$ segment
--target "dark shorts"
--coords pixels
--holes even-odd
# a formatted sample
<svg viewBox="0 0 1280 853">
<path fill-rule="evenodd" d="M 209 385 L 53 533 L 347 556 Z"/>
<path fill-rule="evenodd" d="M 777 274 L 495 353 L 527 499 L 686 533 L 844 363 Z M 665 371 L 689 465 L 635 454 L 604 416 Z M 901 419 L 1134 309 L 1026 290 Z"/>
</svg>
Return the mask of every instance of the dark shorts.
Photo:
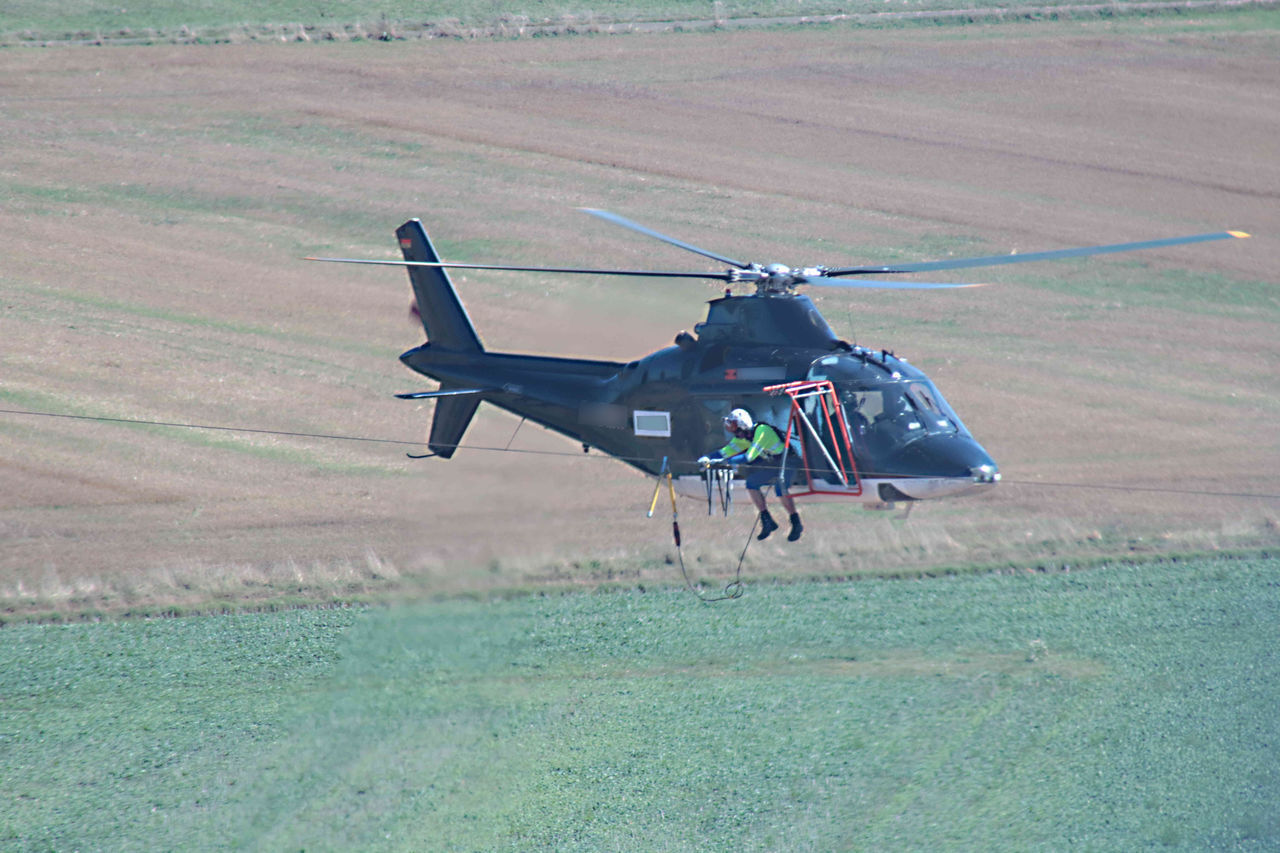
<svg viewBox="0 0 1280 853">
<path fill-rule="evenodd" d="M 758 490 L 772 483 L 775 488 L 775 494 L 780 497 L 784 494 L 783 489 L 790 486 L 792 477 L 792 470 L 791 457 L 789 456 L 786 470 L 780 472 L 781 457 L 776 457 L 770 460 L 760 459 L 746 467 L 746 479 L 745 484 L 747 489 Z"/>
</svg>

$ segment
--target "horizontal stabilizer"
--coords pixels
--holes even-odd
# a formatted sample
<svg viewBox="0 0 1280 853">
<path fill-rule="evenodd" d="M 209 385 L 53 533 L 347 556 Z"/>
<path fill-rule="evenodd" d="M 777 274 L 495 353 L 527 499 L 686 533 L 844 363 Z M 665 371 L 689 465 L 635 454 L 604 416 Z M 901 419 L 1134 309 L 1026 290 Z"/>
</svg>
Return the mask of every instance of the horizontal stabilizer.
<svg viewBox="0 0 1280 853">
<path fill-rule="evenodd" d="M 400 399 L 426 399 L 474 395 L 486 393 L 487 389 L 443 389 L 435 391 L 413 392 L 394 395 Z"/>
</svg>

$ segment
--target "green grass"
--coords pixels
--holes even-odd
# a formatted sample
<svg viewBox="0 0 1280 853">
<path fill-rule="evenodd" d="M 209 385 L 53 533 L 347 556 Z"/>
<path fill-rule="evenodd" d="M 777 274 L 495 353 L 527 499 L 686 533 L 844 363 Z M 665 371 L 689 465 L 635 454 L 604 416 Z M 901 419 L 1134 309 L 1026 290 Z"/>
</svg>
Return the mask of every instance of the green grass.
<svg viewBox="0 0 1280 853">
<path fill-rule="evenodd" d="M 1280 842 L 1280 765 L 1276 758 L 1280 661 L 1273 638 L 1280 611 L 1277 559 L 1216 559 L 1063 573 L 778 586 L 752 584 L 739 601 L 706 607 L 677 589 L 406 605 L 389 609 L 300 612 L 54 626 L 12 626 L 0 637 L 0 846 L 13 849 L 711 850 L 1272 848 Z"/>
<path fill-rule="evenodd" d="M 15 0 L 7 4 L 0 34 L 9 44 L 50 40 L 211 41 L 294 38 L 302 26 L 315 38 L 334 33 L 340 38 L 379 38 L 384 33 L 460 36 L 472 27 L 495 28 L 496 33 L 509 37 L 519 25 L 549 25 L 548 34 L 591 32 L 601 25 L 672 21 L 747 20 L 847 14 L 907 13 L 958 8 L 952 0 L 911 0 L 888 9 L 882 0 L 697 0 L 650 0 L 640 3 L 611 0 L 504 2 L 485 0 L 440 0 L 427 6 L 403 0 L 372 5 L 358 0 L 339 0 L 321 5 L 291 2 L 250 3 L 243 0 L 221 0 L 215 3 L 169 3 L 150 0 L 125 5 L 88 2 L 47 3 L 40 0 Z M 1019 0 L 1006 3 L 973 4 L 964 8 L 999 10 L 1003 18 L 1041 20 L 1054 16 L 1036 11 L 1043 7 L 1080 5 L 1073 0 Z M 869 23 L 881 27 L 966 25 L 982 18 L 980 14 L 962 18 L 890 18 Z M 1121 2 L 1105 12 L 1084 15 L 1109 18 L 1123 14 L 1126 3 Z M 1211 16 L 1212 10 L 1198 10 L 1197 17 Z M 1138 9 L 1137 14 L 1147 19 L 1153 12 Z"/>
</svg>

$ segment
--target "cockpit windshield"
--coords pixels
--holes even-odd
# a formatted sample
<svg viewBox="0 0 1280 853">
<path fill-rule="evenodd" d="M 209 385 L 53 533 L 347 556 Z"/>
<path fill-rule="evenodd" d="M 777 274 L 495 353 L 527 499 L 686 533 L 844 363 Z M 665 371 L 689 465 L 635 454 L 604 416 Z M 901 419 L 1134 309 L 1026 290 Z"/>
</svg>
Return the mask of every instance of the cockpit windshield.
<svg viewBox="0 0 1280 853">
<path fill-rule="evenodd" d="M 864 357 L 827 357 L 815 362 L 810 372 L 810 378 L 832 380 L 843 408 L 856 455 L 862 459 L 861 464 L 875 470 L 876 462 L 919 438 L 929 435 L 969 435 L 965 427 L 929 379 L 917 369 L 893 357 L 875 353 Z"/>
<path fill-rule="evenodd" d="M 859 418 L 872 426 L 891 423 L 904 434 L 920 430 L 921 434 L 956 433 L 959 427 L 937 396 L 936 389 L 921 381 L 885 383 L 872 389 L 858 390 L 847 389 L 841 396 L 849 422 Z"/>
<path fill-rule="evenodd" d="M 844 390 L 841 399 L 855 444 L 863 444 L 866 451 L 875 456 L 926 435 L 959 433 L 961 428 L 944 404 L 940 404 L 936 390 L 922 380 L 881 384 L 877 387 L 863 390 Z"/>
</svg>

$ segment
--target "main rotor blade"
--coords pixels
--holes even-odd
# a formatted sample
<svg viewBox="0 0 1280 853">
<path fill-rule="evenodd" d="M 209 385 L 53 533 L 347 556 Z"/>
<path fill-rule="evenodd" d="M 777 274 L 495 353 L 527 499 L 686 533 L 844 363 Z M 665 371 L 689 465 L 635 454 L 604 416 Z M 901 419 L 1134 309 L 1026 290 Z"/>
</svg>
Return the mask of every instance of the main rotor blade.
<svg viewBox="0 0 1280 853">
<path fill-rule="evenodd" d="M 801 282 L 806 285 L 878 289 L 909 290 L 944 289 L 978 287 L 987 286 L 983 283 L 930 283 L 865 279 L 861 278 L 848 280 L 838 279 L 827 277 L 810 277 Z"/>
<path fill-rule="evenodd" d="M 667 243 L 740 269 L 744 269 L 749 265 L 739 261 L 720 255 L 658 232 L 613 213 L 599 209 L 579 208 L 584 212 L 590 214 Z"/>
<path fill-rule="evenodd" d="M 826 276 L 888 274 L 956 269 L 1062 259 L 1157 248 L 1232 238 L 1248 238 L 1249 234 L 1237 231 L 1226 231 L 1171 238 L 1031 253 L 1000 255 L 881 266 L 863 266 L 827 270 Z"/>
<path fill-rule="evenodd" d="M 408 267 L 425 267 L 459 269 L 510 271 L 653 277 L 699 278 L 723 281 L 731 281 L 735 279 L 729 272 L 701 272 L 575 268 L 562 268 L 531 266 L 518 266 L 441 262 L 313 257 L 308 257 L 303 260 L 327 262 Z"/>
</svg>

